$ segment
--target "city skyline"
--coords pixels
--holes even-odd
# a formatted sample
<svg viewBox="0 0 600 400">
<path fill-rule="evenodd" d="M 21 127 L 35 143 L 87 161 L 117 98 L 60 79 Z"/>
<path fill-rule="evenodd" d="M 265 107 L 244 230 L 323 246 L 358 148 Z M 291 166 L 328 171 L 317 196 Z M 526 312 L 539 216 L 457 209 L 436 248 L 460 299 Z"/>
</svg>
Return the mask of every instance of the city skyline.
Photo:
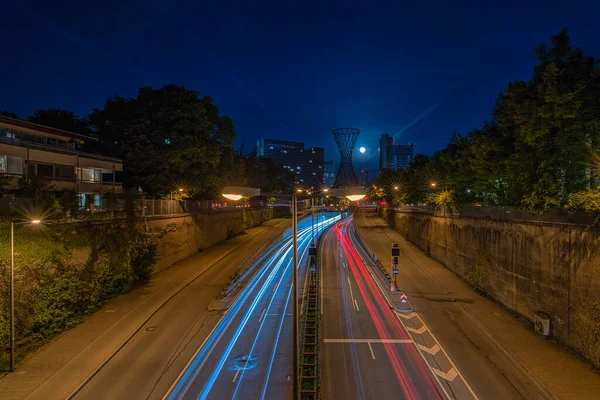
<svg viewBox="0 0 600 400">
<path fill-rule="evenodd" d="M 160 2 L 107 2 L 88 11 L 89 4 L 73 2 L 51 4 L 9 3 L 1 21 L 15 39 L 5 44 L 9 56 L 1 68 L 5 83 L 0 107 L 24 117 L 38 108 L 62 107 L 83 117 L 100 106 L 108 95 L 134 96 L 139 86 L 159 87 L 167 83 L 178 83 L 213 97 L 221 112 L 234 120 L 237 132 L 236 145 L 253 143 L 261 137 L 280 137 L 288 140 L 301 135 L 305 142 L 324 147 L 326 158 L 339 161 L 333 138 L 320 139 L 336 126 L 358 126 L 361 130 L 361 144 L 367 148 L 364 163 L 367 170 L 377 166 L 377 143 L 380 133 L 391 132 L 397 141 L 412 142 L 419 153 L 429 155 L 445 146 L 454 131 L 465 134 L 482 126 L 506 82 L 529 76 L 535 63 L 534 49 L 564 27 L 568 27 L 575 46 L 585 48 L 590 54 L 600 54 L 600 44 L 592 38 L 600 36 L 600 26 L 593 21 L 599 6 L 591 1 L 576 1 L 572 10 L 563 10 L 558 2 L 534 1 L 519 5 L 517 15 L 512 4 L 504 3 L 493 8 L 481 3 L 449 6 L 443 2 L 404 6 L 391 3 L 370 8 L 366 14 L 361 3 L 347 3 L 341 10 L 336 4 L 321 4 L 316 14 L 311 5 L 277 4 L 260 10 L 235 1 L 232 5 L 167 5 Z M 295 15 L 301 26 L 290 25 L 276 16 L 280 13 Z M 215 16 L 198 26 L 194 16 L 207 13 Z M 296 48 L 294 63 L 288 56 L 289 48 Z M 61 54 L 61 63 L 54 62 L 50 54 Z M 361 29 L 356 31 L 354 21 L 360 21 Z M 171 26 L 157 31 L 154 26 Z"/>
</svg>

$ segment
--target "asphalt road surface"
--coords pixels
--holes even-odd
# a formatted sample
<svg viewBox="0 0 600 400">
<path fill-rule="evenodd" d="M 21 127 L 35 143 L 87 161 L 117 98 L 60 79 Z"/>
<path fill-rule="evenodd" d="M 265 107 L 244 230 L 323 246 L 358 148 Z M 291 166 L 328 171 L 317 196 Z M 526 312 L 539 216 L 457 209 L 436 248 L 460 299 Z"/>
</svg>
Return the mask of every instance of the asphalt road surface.
<svg viewBox="0 0 600 400">
<path fill-rule="evenodd" d="M 291 397 L 292 385 L 291 377 L 292 371 L 292 273 L 291 269 L 292 253 L 292 243 L 290 238 L 264 254 L 265 264 L 247 286 L 188 365 L 167 396 L 170 399 L 283 399 Z M 307 251 L 312 238 L 311 219 L 300 221 L 298 232 L 299 257 L 300 263 L 299 279 L 305 279 Z M 340 219 L 339 213 L 324 213 L 315 226 L 315 234 Z"/>
<path fill-rule="evenodd" d="M 436 377 L 440 387 L 445 390 L 444 396 L 454 399 L 544 399 L 550 397 L 540 387 L 506 352 L 503 348 L 492 340 L 477 320 L 468 313 L 467 307 L 485 308 L 490 315 L 500 315 L 506 313 L 501 308 L 482 299 L 472 290 L 468 293 L 453 293 L 447 288 L 445 279 L 459 279 L 451 274 L 434 274 L 421 265 L 430 259 L 421 253 L 410 256 L 400 235 L 384 223 L 373 210 L 359 210 L 354 216 L 354 225 L 361 227 L 362 237 L 383 262 L 386 269 L 390 268 L 391 242 L 400 242 L 398 287 L 408 295 L 414 313 L 396 313 L 401 319 L 404 327 L 409 327 L 410 336 L 418 347 L 423 358 Z M 367 253 L 360 255 L 367 264 L 371 263 Z M 356 247 L 360 247 L 355 235 L 351 235 Z M 373 273 L 373 277 L 381 278 L 380 274 Z"/>
</svg>

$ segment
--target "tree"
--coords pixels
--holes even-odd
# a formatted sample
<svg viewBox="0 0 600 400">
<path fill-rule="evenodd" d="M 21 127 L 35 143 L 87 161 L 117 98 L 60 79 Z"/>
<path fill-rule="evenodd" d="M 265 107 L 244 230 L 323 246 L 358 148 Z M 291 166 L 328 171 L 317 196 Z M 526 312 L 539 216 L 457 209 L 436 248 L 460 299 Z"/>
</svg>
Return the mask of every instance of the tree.
<svg viewBox="0 0 600 400">
<path fill-rule="evenodd" d="M 245 166 L 246 182 L 248 186 L 260 188 L 262 192 L 277 194 L 287 194 L 292 193 L 295 179 L 293 173 L 286 169 L 269 157 L 259 157 L 253 153 L 245 157 Z"/>
<path fill-rule="evenodd" d="M 231 119 L 220 116 L 217 108 L 210 97 L 201 98 L 197 92 L 178 85 L 167 85 L 158 89 L 144 87 L 139 90 L 137 97 L 128 99 L 118 96 L 107 99 L 104 108 L 94 110 L 89 118 L 94 129 L 101 140 L 105 151 L 124 160 L 124 184 L 129 187 L 141 187 L 147 194 L 156 196 L 167 195 L 175 186 L 184 185 L 188 196 L 202 198 L 218 191 L 221 184 L 230 184 L 227 180 L 235 170 L 232 146 L 235 138 L 235 131 Z"/>
<path fill-rule="evenodd" d="M 6 110 L 2 110 L 1 112 L 0 110 L 0 116 L 2 116 L 17 119 L 18 117 L 16 113 L 10 112 Z"/>
<path fill-rule="evenodd" d="M 38 124 L 79 134 L 88 136 L 92 135 L 92 131 L 90 128 L 88 120 L 84 118 L 80 118 L 70 111 L 64 110 L 57 108 L 51 108 L 47 109 L 39 109 L 26 119 L 29 121 Z"/>
</svg>

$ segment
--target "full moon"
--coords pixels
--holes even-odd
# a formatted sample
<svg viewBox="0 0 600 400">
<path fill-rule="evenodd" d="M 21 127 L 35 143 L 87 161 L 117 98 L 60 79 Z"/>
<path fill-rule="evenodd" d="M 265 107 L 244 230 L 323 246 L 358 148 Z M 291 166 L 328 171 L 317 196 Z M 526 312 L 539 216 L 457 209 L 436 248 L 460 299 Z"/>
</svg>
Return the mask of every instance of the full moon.
<svg viewBox="0 0 600 400">
<path fill-rule="evenodd" d="M 365 147 L 360 147 L 359 149 L 360 153 L 365 153 L 366 150 Z"/>
</svg>

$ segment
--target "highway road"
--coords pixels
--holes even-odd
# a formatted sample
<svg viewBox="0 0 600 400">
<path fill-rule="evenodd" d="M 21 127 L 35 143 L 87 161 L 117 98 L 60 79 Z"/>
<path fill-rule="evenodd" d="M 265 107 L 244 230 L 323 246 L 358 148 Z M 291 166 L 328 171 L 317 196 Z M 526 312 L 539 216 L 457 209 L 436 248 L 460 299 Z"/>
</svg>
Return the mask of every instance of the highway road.
<svg viewBox="0 0 600 400">
<path fill-rule="evenodd" d="M 291 396 L 292 382 L 290 378 L 292 373 L 292 272 L 291 268 L 292 252 L 292 239 L 287 239 L 264 254 L 265 262 L 192 359 L 166 397 L 173 399 L 284 399 Z M 306 276 L 307 251 L 311 240 L 311 219 L 300 221 L 298 242 L 300 258 L 299 279 Z M 340 220 L 340 213 L 325 213 L 315 226 L 315 236 L 326 227 Z"/>
<path fill-rule="evenodd" d="M 386 302 L 357 251 L 349 235 L 350 218 L 335 225 L 322 240 L 321 258 L 323 300 L 321 370 L 323 399 L 428 399 L 445 398 L 444 392 L 420 355 L 410 337 Z"/>
<path fill-rule="evenodd" d="M 449 280 L 460 280 L 441 266 L 437 273 L 424 267 L 431 260 L 417 249 L 411 250 L 403 237 L 390 227 L 372 210 L 361 210 L 354 214 L 354 225 L 360 228 L 362 236 L 388 270 L 391 266 L 391 244 L 396 241 L 400 246 L 398 286 L 406 294 L 415 312 L 399 314 L 404 326 L 411 328 L 410 337 L 418 344 L 425 359 L 432 368 L 439 372 L 436 376 L 446 389 L 449 398 L 459 399 L 475 397 L 481 399 L 544 399 L 550 397 L 531 376 L 526 373 L 504 348 L 492 339 L 478 320 L 467 309 L 473 307 L 497 318 L 513 318 L 500 307 L 484 299 L 468 288 L 466 292 L 453 292 L 449 287 L 458 287 Z M 371 259 L 364 253 L 360 256 L 369 264 Z M 354 240 L 355 246 L 359 247 L 355 235 L 350 235 Z M 469 391 L 465 390 L 465 385 L 469 385 Z"/>
</svg>

